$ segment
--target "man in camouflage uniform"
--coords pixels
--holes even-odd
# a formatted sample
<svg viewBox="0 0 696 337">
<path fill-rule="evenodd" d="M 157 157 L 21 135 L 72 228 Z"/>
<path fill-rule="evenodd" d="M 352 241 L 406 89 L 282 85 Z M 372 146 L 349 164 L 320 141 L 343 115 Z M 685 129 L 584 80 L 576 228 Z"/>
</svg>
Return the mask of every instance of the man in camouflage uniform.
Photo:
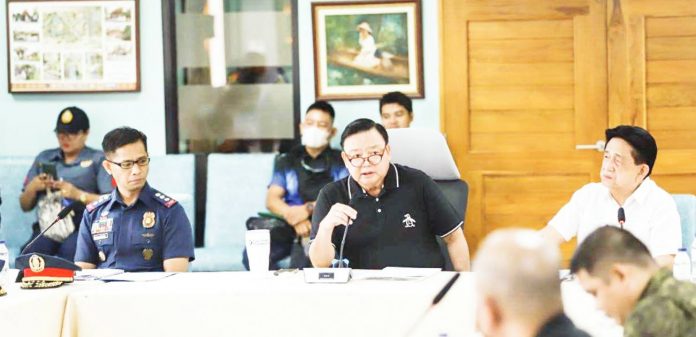
<svg viewBox="0 0 696 337">
<path fill-rule="evenodd" d="M 577 275 L 580 283 L 585 290 L 597 298 L 598 304 L 607 314 L 624 326 L 624 337 L 677 337 L 696 336 L 696 284 L 676 280 L 669 269 L 660 269 L 645 245 L 629 232 L 615 227 L 606 226 L 598 229 L 587 237 L 576 251 L 571 263 L 571 272 Z"/>
</svg>

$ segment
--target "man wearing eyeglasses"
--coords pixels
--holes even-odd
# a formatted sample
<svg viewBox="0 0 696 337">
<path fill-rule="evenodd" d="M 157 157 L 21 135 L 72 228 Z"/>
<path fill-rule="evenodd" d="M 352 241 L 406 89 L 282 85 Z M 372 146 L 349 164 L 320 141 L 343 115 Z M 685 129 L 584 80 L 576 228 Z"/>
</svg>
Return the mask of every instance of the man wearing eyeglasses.
<svg viewBox="0 0 696 337">
<path fill-rule="evenodd" d="M 183 272 L 188 270 L 189 262 L 194 259 L 193 238 L 191 227 L 182 206 L 175 200 L 149 186 L 147 180 L 150 160 L 147 151 L 147 137 L 140 131 L 126 127 L 112 130 L 105 135 L 102 144 L 106 157 L 103 166 L 116 182 L 117 188 L 110 194 L 87 206 L 80 227 L 75 258 L 76 264 L 85 269 L 102 268 L 113 268 L 128 271 L 156 271 Z"/>
<path fill-rule="evenodd" d="M 36 158 L 27 173 L 19 200 L 21 208 L 26 212 L 36 209 L 38 219 L 33 225 L 33 239 L 53 221 L 60 209 L 70 203 L 79 201 L 81 205 L 76 208 L 75 212 L 55 225 L 28 248 L 27 253 L 36 252 L 56 256 L 72 261 L 75 253 L 77 230 L 80 223 L 85 204 L 95 201 L 99 198 L 99 194 L 110 193 L 113 188 L 110 177 L 101 165 L 104 159 L 103 152 L 86 146 L 90 126 L 88 117 L 82 109 L 73 106 L 62 109 L 56 122 L 55 131 L 59 147 L 42 151 Z"/>
<path fill-rule="evenodd" d="M 288 223 L 286 227 L 273 229 L 271 233 L 271 242 L 270 270 L 279 269 L 277 262 L 291 255 L 291 267 L 309 267 L 309 261 L 304 251 L 303 241 L 308 238 L 311 228 L 310 219 L 319 190 L 327 184 L 346 177 L 348 173 L 340 157 L 340 151 L 330 148 L 329 141 L 337 133 L 333 125 L 335 111 L 327 101 L 317 101 L 307 108 L 304 120 L 300 124 L 301 144 L 293 148 L 287 153 L 278 156 L 274 164 L 273 175 L 267 191 L 266 204 L 269 211 L 280 216 Z M 249 270 L 247 252 L 243 252 L 243 264 Z"/>
<path fill-rule="evenodd" d="M 675 255 L 682 244 L 680 217 L 673 197 L 654 182 L 650 177 L 655 164 L 658 150 L 654 137 L 646 130 L 637 126 L 622 125 L 605 130 L 606 142 L 600 173 L 600 183 L 588 183 L 574 193 L 568 203 L 561 208 L 540 233 L 549 240 L 558 244 L 568 241 L 577 236 L 577 240 L 579 244 L 591 233 L 598 228 L 608 224 L 628 230 L 645 244 L 661 266 L 671 266 Z"/>
<path fill-rule="evenodd" d="M 388 266 L 415 267 L 444 267 L 445 263 L 435 236 L 440 236 L 445 242 L 454 267 L 458 271 L 469 270 L 469 254 L 466 240 L 461 228 L 463 221 L 431 178 L 421 171 L 400 165 L 390 163 L 390 148 L 388 144 L 388 134 L 383 126 L 368 119 L 359 119 L 347 125 L 341 137 L 342 158 L 350 173 L 349 177 L 327 185 L 319 194 L 312 219 L 311 245 L 309 251 L 311 261 L 314 267 L 328 267 L 334 264 L 343 240 L 344 231 L 348 230 L 344 243 L 344 255 L 350 267 L 361 269 L 381 269 Z"/>
</svg>

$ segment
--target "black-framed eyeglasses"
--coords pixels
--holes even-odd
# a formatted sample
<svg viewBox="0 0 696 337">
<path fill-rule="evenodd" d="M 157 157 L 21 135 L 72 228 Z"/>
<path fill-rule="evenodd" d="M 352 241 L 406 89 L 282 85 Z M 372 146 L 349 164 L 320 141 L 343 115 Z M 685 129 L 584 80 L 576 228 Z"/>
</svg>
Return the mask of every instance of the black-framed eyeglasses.
<svg viewBox="0 0 696 337">
<path fill-rule="evenodd" d="M 139 167 L 143 167 L 148 165 L 150 161 L 150 157 L 143 157 L 136 160 L 129 160 L 121 162 L 117 162 L 107 159 L 105 160 L 109 162 L 119 166 L 120 168 L 125 169 L 131 169 L 136 163 Z"/>
<path fill-rule="evenodd" d="M 381 162 L 385 152 L 385 149 L 380 152 L 373 152 L 366 157 L 364 157 L 361 155 L 357 155 L 348 158 L 348 159 L 352 166 L 356 167 L 360 167 L 364 164 L 365 160 L 372 165 L 376 165 Z"/>
</svg>

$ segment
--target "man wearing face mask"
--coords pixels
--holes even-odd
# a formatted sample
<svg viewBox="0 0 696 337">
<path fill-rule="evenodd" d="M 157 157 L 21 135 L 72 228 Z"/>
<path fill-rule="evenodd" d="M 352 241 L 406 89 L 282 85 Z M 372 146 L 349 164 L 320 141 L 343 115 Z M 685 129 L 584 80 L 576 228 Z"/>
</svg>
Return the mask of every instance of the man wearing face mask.
<svg viewBox="0 0 696 337">
<path fill-rule="evenodd" d="M 284 240 L 272 235 L 270 269 L 278 269 L 277 262 L 290 255 L 294 245 L 299 243 L 305 246 L 311 230 L 311 216 L 313 212 L 315 201 L 321 188 L 328 183 L 342 179 L 348 175 L 339 151 L 329 148 L 329 141 L 335 135 L 336 130 L 333 126 L 335 115 L 333 107 L 327 101 L 317 101 L 307 108 L 304 120 L 300 125 L 300 129 L 302 144 L 293 148 L 287 153 L 279 155 L 275 160 L 272 178 L 267 191 L 266 200 L 266 205 L 269 211 L 282 217 L 291 228 L 286 229 L 292 234 L 287 236 L 296 239 Z M 300 259 L 293 256 L 292 267 L 304 267 L 310 265 L 305 251 Z M 249 269 L 247 254 L 244 250 L 243 261 L 245 267 Z"/>
</svg>

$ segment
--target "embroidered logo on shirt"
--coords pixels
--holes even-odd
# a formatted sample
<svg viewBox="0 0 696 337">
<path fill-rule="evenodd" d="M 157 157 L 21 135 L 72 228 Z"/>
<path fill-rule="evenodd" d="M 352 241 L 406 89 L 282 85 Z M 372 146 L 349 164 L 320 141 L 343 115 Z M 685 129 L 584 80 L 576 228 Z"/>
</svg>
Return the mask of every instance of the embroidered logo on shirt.
<svg viewBox="0 0 696 337">
<path fill-rule="evenodd" d="M 414 220 L 408 213 L 404 215 L 404 220 L 401 222 L 405 224 L 404 228 L 411 228 L 415 227 L 416 220 Z"/>
</svg>

